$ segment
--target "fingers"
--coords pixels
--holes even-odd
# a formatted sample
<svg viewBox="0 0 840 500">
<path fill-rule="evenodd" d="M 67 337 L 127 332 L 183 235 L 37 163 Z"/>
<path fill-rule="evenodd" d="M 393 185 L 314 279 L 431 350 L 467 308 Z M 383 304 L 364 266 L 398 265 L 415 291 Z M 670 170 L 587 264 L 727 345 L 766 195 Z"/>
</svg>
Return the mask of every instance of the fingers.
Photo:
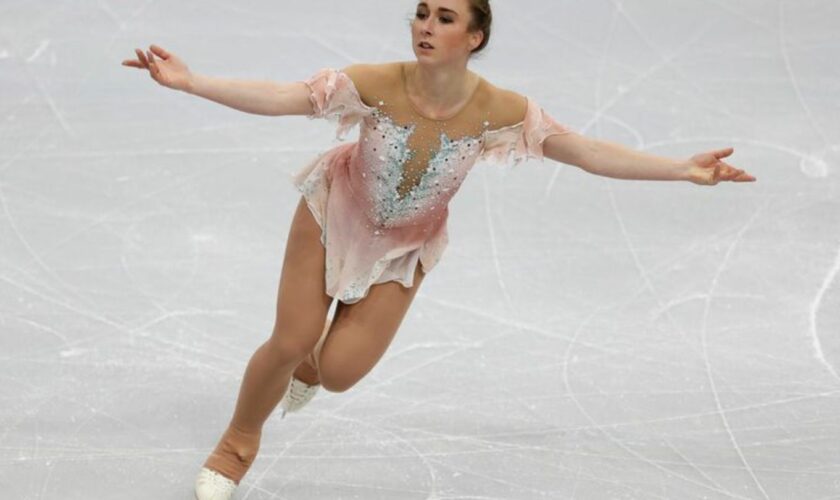
<svg viewBox="0 0 840 500">
<path fill-rule="evenodd" d="M 165 61 L 167 59 L 172 55 L 160 47 L 155 45 L 151 45 L 149 50 L 144 53 L 141 49 L 134 49 L 137 56 L 137 60 L 123 60 L 122 65 L 130 66 L 152 70 L 156 63 L 155 56 L 156 55 Z"/>
<path fill-rule="evenodd" d="M 724 158 L 729 156 L 734 152 L 734 148 L 731 147 L 723 149 L 714 151 L 712 153 L 715 157 L 719 159 Z"/>
<path fill-rule="evenodd" d="M 741 169 L 736 168 L 731 165 L 721 162 L 725 168 L 721 174 L 721 180 L 730 180 L 736 182 L 752 182 L 756 180 L 756 178 L 745 171 Z"/>
<path fill-rule="evenodd" d="M 753 182 L 757 179 L 755 177 L 745 172 L 741 172 L 738 176 L 733 179 L 733 181 L 738 182 Z"/>
<path fill-rule="evenodd" d="M 716 185 L 721 181 L 746 182 L 755 182 L 756 178 L 744 170 L 735 167 L 725 162 L 714 159 L 729 156 L 734 152 L 734 148 L 730 148 L 699 154 L 692 157 L 694 162 L 699 169 L 706 170 L 694 182 L 698 184 L 710 185 L 712 186 Z"/>
<path fill-rule="evenodd" d="M 162 59 L 166 60 L 170 57 L 170 53 L 166 51 L 161 47 L 158 46 L 154 44 L 153 43 L 150 47 L 151 51 L 156 55 Z"/>
<path fill-rule="evenodd" d="M 143 53 L 140 49 L 135 49 L 135 52 L 137 55 L 141 65 L 145 68 L 148 68 L 148 62 L 144 54 Z"/>
<path fill-rule="evenodd" d="M 159 73 L 159 69 L 157 66 L 157 62 L 155 58 L 153 53 L 150 51 L 146 51 L 147 56 L 149 61 L 149 68 L 151 73 L 157 74 Z"/>
<path fill-rule="evenodd" d="M 146 69 L 150 66 L 148 62 L 142 51 L 135 49 L 135 52 L 137 56 L 136 60 L 127 59 L 122 61 L 122 65 L 127 66 L 133 67 L 141 69 Z"/>
<path fill-rule="evenodd" d="M 737 168 L 724 162 L 721 163 L 724 165 L 726 174 L 730 177 L 735 177 L 739 176 L 744 173 L 745 173 L 745 171 Z"/>
</svg>

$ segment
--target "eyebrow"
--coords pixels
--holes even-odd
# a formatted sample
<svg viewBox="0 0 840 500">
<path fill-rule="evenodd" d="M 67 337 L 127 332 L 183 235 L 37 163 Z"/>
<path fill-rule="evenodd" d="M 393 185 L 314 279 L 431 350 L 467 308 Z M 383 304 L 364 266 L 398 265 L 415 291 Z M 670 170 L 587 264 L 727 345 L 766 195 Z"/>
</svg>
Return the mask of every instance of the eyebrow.
<svg viewBox="0 0 840 500">
<path fill-rule="evenodd" d="M 439 7 L 438 10 L 441 11 L 449 12 L 457 16 L 459 14 L 455 11 L 444 7 Z M 419 2 L 418 7 L 422 6 L 427 8 L 428 9 L 429 8 L 426 2 Z"/>
</svg>

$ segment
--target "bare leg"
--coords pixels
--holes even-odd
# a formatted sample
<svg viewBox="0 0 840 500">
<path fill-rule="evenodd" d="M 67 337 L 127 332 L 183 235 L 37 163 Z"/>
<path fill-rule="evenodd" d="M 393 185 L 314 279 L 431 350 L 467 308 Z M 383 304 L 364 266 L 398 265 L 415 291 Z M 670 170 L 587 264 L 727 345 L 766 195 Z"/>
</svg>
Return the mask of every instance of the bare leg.
<svg viewBox="0 0 840 500">
<path fill-rule="evenodd" d="M 204 466 L 229 478 L 238 484 L 257 456 L 263 425 L 283 396 L 294 370 L 315 347 L 323 330 L 332 298 L 324 291 L 325 252 L 320 240 L 320 228 L 301 197 L 291 225 L 278 292 L 277 313 L 272 337 L 254 351 L 245 371 L 233 416 L 216 447 L 206 460 Z"/>
<path fill-rule="evenodd" d="M 224 434 L 214 450 L 205 461 L 204 466 L 220 473 L 238 484 L 256 458 L 258 452 L 263 424 L 284 394 L 295 364 L 293 361 L 278 365 L 278 355 L 271 352 L 272 346 L 269 340 L 260 346 L 252 356 L 244 374 L 234 414 Z"/>
<path fill-rule="evenodd" d="M 322 387 L 330 392 L 342 392 L 348 390 L 362 379 L 379 361 L 395 336 L 425 276 L 419 263 L 415 270 L 413 286 L 407 289 L 395 281 L 372 285 L 367 297 L 354 304 L 338 303 L 329 336 L 324 338 L 323 347 L 317 357 L 318 373 Z"/>
</svg>

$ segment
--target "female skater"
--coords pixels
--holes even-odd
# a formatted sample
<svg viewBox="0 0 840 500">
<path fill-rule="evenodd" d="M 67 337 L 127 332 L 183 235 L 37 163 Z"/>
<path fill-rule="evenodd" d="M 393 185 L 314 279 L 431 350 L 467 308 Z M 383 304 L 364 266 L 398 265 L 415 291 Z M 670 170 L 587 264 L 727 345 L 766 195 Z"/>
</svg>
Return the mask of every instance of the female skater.
<svg viewBox="0 0 840 500">
<path fill-rule="evenodd" d="M 177 56 L 155 45 L 122 64 L 148 70 L 155 82 L 249 113 L 274 116 L 299 115 L 336 121 L 338 138 L 360 123 L 360 140 L 326 150 L 292 177 L 301 195 L 291 223 L 279 285 L 273 334 L 255 351 L 245 371 L 235 411 L 223 435 L 196 478 L 196 499 L 228 499 L 257 456 L 263 424 L 278 404 L 283 412 L 298 410 L 311 399 L 319 385 L 332 392 L 346 391 L 364 377 L 387 350 L 425 275 L 437 264 L 447 243 L 448 204 L 474 164 L 481 159 L 516 164 L 526 160 L 547 158 L 579 167 L 593 174 L 625 179 L 684 180 L 711 186 L 721 181 L 755 181 L 752 176 L 721 161 L 735 151 L 730 148 L 698 154 L 686 161 L 659 157 L 580 135 L 554 120 L 531 98 L 496 86 L 466 68 L 471 56 L 484 48 L 489 40 L 492 17 L 488 0 L 420 0 L 411 24 L 412 45 L 416 60 L 381 64 L 354 64 L 341 69 L 323 68 L 306 80 L 289 83 L 229 80 L 193 74 Z M 331 322 L 327 315 L 333 299 L 339 301 Z"/>
</svg>

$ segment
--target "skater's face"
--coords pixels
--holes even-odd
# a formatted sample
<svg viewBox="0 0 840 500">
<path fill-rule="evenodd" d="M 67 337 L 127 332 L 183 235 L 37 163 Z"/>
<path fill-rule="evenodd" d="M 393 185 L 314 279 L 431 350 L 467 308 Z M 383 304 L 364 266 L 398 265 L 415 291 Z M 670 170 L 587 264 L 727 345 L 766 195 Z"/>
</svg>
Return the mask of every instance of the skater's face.
<svg viewBox="0 0 840 500">
<path fill-rule="evenodd" d="M 469 26 L 472 19 L 469 0 L 426 0 L 418 2 L 412 24 L 412 39 L 414 52 L 418 60 L 428 59 L 440 62 L 465 58 L 469 58 L 471 51 L 479 45 L 483 37 L 482 31 L 469 32 Z M 424 41 L 430 44 L 431 48 L 421 45 Z"/>
</svg>

